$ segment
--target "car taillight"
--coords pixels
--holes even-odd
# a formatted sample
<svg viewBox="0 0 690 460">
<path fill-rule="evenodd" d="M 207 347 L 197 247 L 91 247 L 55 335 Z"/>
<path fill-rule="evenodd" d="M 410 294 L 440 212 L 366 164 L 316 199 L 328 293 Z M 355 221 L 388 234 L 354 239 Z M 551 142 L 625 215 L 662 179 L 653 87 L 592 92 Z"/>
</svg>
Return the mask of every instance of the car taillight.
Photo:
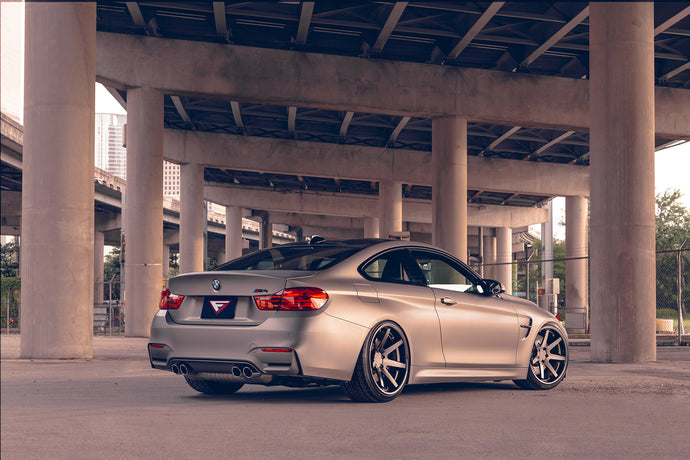
<svg viewBox="0 0 690 460">
<path fill-rule="evenodd" d="M 160 309 L 178 309 L 180 306 L 184 298 L 184 296 L 172 294 L 169 289 L 163 289 L 161 294 L 161 298 L 159 304 Z"/>
<path fill-rule="evenodd" d="M 318 288 L 309 287 L 305 288 L 294 288 L 286 289 L 273 295 L 258 296 L 253 297 L 258 308 L 262 310 L 318 310 L 325 304 L 328 299 L 328 293 Z"/>
</svg>

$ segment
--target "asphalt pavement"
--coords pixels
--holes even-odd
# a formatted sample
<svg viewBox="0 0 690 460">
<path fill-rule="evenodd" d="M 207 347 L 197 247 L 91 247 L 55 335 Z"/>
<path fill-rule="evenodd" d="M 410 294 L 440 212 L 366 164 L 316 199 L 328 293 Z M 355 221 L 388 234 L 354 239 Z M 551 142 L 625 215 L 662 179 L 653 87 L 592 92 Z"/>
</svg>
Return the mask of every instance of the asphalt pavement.
<svg viewBox="0 0 690 460">
<path fill-rule="evenodd" d="M 553 391 L 522 391 L 510 382 L 411 386 L 391 404 L 352 403 L 340 387 L 300 389 L 246 386 L 233 396 L 216 397 L 199 394 L 187 386 L 182 377 L 149 368 L 145 338 L 96 337 L 93 360 L 28 360 L 19 358 L 19 337 L 3 335 L 0 340 L 1 402 L 1 455 L 3 459 L 164 459 L 186 458 L 223 459 L 476 458 L 630 458 L 690 459 L 690 347 L 658 347 L 657 362 L 634 364 L 589 363 L 589 346 L 573 346 L 566 380 Z"/>
</svg>

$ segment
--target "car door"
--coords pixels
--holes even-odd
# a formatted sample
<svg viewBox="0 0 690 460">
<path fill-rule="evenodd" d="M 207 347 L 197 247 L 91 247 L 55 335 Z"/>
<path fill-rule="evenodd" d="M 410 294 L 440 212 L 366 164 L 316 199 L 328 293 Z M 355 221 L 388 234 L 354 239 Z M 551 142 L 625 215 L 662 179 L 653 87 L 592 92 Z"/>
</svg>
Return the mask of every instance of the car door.
<svg viewBox="0 0 690 460">
<path fill-rule="evenodd" d="M 417 249 L 409 251 L 419 266 L 435 296 L 435 306 L 440 321 L 442 346 L 447 367 L 514 367 L 516 360 L 516 349 L 518 341 L 519 328 L 516 311 L 509 303 L 498 297 L 485 295 L 479 278 L 459 262 L 439 252 L 425 249 Z"/>
<path fill-rule="evenodd" d="M 435 297 L 429 289 L 418 268 L 411 259 L 407 249 L 397 249 L 381 253 L 364 264 L 360 272 L 375 288 L 380 308 L 387 319 L 395 320 L 404 330 L 409 340 L 413 366 L 428 367 L 445 367 L 441 341 L 440 327 L 435 305 Z"/>
</svg>

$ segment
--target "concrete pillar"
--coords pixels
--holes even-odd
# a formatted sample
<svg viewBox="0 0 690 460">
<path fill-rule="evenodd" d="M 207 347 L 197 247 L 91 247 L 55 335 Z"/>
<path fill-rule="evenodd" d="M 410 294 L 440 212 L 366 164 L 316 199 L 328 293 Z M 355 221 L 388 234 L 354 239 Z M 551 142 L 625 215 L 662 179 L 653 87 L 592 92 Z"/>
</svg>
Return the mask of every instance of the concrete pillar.
<svg viewBox="0 0 690 460">
<path fill-rule="evenodd" d="M 505 289 L 507 294 L 512 294 L 512 247 L 512 229 L 507 227 L 498 227 L 496 230 L 496 263 L 500 265 L 495 266 L 494 271 L 495 279 L 501 282 Z"/>
<path fill-rule="evenodd" d="M 22 259 L 21 358 L 91 358 L 93 354 L 94 188 L 95 61 L 96 53 L 96 3 L 37 3 L 27 2 L 25 8 L 26 35 L 25 50 L 25 107 L 21 243 Z"/>
<path fill-rule="evenodd" d="M 366 216 L 363 218 L 364 224 L 364 238 L 380 238 L 380 218 L 373 216 Z"/>
<path fill-rule="evenodd" d="M 289 233 L 292 233 L 295 237 L 295 241 L 298 242 L 303 242 L 304 240 L 304 231 L 302 226 L 289 226 Z"/>
<path fill-rule="evenodd" d="M 549 221 L 541 224 L 541 240 L 542 260 L 547 261 L 542 263 L 542 272 L 541 286 L 545 286 L 547 279 L 554 277 L 553 262 L 553 201 L 550 201 L 545 207 L 549 212 Z"/>
<path fill-rule="evenodd" d="M 204 201 L 203 197 L 204 175 L 204 168 L 200 164 L 180 164 L 180 274 L 204 270 Z"/>
<path fill-rule="evenodd" d="M 568 332 L 579 333 L 586 333 L 588 320 L 588 292 L 587 259 L 566 260 L 566 325 Z M 588 257 L 587 224 L 587 199 L 583 197 L 566 197 L 566 259 Z"/>
<path fill-rule="evenodd" d="M 167 280 L 170 276 L 170 264 L 169 260 L 170 256 L 170 245 L 164 243 L 162 251 L 162 277 Z"/>
<path fill-rule="evenodd" d="M 272 235 L 273 227 L 272 223 L 270 219 L 270 213 L 266 211 L 261 211 L 260 229 L 259 242 L 259 249 L 264 249 L 268 248 L 272 246 Z"/>
<path fill-rule="evenodd" d="M 242 208 L 235 206 L 226 206 L 226 228 L 225 251 L 225 257 L 226 261 L 241 257 L 242 253 Z"/>
<path fill-rule="evenodd" d="M 104 299 L 104 233 L 100 231 L 95 231 L 94 236 L 94 304 L 99 304 L 103 303 Z"/>
<path fill-rule="evenodd" d="M 390 234 L 402 231 L 402 182 L 386 180 L 383 180 L 379 182 L 379 235 L 383 238 L 388 238 Z"/>
<path fill-rule="evenodd" d="M 482 258 L 485 265 L 483 274 L 484 278 L 495 279 L 495 266 L 489 264 L 494 264 L 496 261 L 496 238 L 493 234 L 493 229 L 485 229 L 485 233 L 483 236 L 483 251 Z"/>
<path fill-rule="evenodd" d="M 125 251 L 125 282 L 126 294 L 125 335 L 131 337 L 149 337 L 151 320 L 157 311 L 162 285 L 163 209 L 163 94 L 151 88 L 134 88 L 127 91 L 127 115 L 128 119 L 127 140 L 127 189 L 125 229 L 126 244 Z"/>
<path fill-rule="evenodd" d="M 594 362 L 641 362 L 656 360 L 655 319 L 655 210 L 654 165 L 655 130 L 654 115 L 654 3 L 594 3 L 590 4 L 590 55 L 591 241 L 591 356 Z"/>
<path fill-rule="evenodd" d="M 467 262 L 467 120 L 463 118 L 439 118 L 432 120 L 432 236 L 433 244 L 442 248 L 453 254 L 463 261 Z"/>
</svg>

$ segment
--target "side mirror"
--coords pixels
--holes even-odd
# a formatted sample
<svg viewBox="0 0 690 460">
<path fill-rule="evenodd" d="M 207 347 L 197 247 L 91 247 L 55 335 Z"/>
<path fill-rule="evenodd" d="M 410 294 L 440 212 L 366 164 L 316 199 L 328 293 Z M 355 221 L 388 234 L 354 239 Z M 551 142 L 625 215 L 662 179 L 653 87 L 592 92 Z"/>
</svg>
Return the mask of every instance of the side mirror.
<svg viewBox="0 0 690 460">
<path fill-rule="evenodd" d="M 505 289 L 499 281 L 491 279 L 485 279 L 483 280 L 487 294 L 493 296 L 505 292 Z"/>
</svg>

